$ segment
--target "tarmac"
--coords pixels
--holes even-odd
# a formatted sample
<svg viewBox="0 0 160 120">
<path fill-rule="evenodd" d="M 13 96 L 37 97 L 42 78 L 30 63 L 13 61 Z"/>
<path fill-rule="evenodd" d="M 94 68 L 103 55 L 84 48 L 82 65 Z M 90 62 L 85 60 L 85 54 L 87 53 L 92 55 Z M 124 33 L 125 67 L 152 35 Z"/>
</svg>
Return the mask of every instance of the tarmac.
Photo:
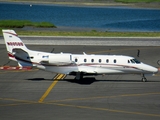
<svg viewBox="0 0 160 120">
<path fill-rule="evenodd" d="M 101 120 L 105 119 L 114 120 L 152 120 L 150 119 L 159 120 L 160 118 L 160 75 L 159 73 L 154 76 L 146 76 L 149 82 L 141 82 L 141 76 L 137 75 L 117 75 L 97 76 L 85 77 L 82 81 L 74 80 L 74 76 L 60 74 L 50 73 L 36 69 L 22 70 L 0 70 L 0 119 L 5 120 L 13 119 L 20 120 L 38 120 L 51 120 L 55 119 L 62 120 L 80 120 L 84 119 L 89 120 Z M 127 55 L 135 57 L 141 61 L 159 68 L 157 62 L 160 58 L 159 56 L 160 46 L 108 46 L 66 45 L 27 45 L 28 49 L 51 52 L 53 49 L 55 53 L 59 52 L 76 53 L 80 53 L 85 52 L 88 54 L 110 54 Z M 17 63 L 8 60 L 8 58 L 6 50 L 5 45 L 1 44 L 0 47 L 0 66 L 17 66 Z M 138 50 L 140 51 L 139 56 L 137 56 Z"/>
</svg>

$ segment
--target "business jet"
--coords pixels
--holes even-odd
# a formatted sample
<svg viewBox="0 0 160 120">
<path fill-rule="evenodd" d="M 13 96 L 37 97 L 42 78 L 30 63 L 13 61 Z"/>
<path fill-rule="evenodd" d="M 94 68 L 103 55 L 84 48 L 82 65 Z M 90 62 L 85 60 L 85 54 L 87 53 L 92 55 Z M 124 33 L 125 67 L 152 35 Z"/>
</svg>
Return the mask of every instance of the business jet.
<svg viewBox="0 0 160 120">
<path fill-rule="evenodd" d="M 145 76 L 145 74 L 154 74 L 158 72 L 158 69 L 152 66 L 143 63 L 133 57 L 120 55 L 89 55 L 84 53 L 82 54 L 60 53 L 50 53 L 38 51 L 29 50 L 21 40 L 18 36 L 14 30 L 2 30 L 7 50 L 9 58 L 10 59 L 15 61 L 19 63 L 17 64 L 22 67 L 27 66 L 36 67 L 36 68 L 51 72 L 64 74 L 76 76 L 74 77 L 79 80 L 84 78 L 82 77 L 85 76 L 101 75 L 120 74 L 140 74 L 142 77 L 142 81 L 146 82 L 147 80 Z"/>
</svg>

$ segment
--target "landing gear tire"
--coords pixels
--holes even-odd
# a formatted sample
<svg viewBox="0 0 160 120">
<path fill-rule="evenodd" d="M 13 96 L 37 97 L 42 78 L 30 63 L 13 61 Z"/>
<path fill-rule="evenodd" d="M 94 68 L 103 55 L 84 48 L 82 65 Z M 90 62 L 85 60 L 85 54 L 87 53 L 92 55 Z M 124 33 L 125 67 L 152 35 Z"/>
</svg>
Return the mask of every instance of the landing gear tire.
<svg viewBox="0 0 160 120">
<path fill-rule="evenodd" d="M 142 82 L 147 82 L 147 79 L 146 78 L 142 78 Z"/>
</svg>

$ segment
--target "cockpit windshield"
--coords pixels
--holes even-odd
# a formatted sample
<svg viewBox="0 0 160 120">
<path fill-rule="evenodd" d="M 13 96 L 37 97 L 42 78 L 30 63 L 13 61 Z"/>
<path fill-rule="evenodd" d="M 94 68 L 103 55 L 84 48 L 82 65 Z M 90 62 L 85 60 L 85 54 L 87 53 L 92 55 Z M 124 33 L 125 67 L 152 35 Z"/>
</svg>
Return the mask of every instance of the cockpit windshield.
<svg viewBox="0 0 160 120">
<path fill-rule="evenodd" d="M 130 62 L 133 63 L 140 64 L 141 62 L 139 60 L 135 59 L 130 59 Z"/>
</svg>

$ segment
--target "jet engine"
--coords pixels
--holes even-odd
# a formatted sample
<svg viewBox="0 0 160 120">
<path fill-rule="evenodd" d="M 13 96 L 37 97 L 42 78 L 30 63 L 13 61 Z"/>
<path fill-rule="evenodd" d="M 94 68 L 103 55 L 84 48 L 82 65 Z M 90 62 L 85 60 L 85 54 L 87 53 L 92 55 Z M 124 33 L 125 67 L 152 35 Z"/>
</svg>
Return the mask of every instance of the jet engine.
<svg viewBox="0 0 160 120">
<path fill-rule="evenodd" d="M 64 65 L 68 65 L 72 63 L 72 55 L 70 54 L 51 54 L 46 56 L 44 56 L 46 55 L 42 56 L 43 61 L 42 59 L 41 64 L 51 65 L 55 65 L 59 66 Z"/>
</svg>

